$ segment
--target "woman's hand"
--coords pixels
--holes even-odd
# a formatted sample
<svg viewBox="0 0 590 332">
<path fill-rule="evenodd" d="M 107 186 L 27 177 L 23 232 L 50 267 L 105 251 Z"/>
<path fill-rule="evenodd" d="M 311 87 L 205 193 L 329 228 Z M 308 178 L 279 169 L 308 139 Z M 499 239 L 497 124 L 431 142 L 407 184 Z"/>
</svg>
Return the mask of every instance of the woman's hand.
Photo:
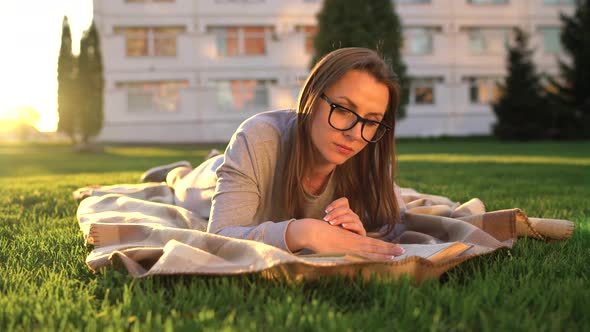
<svg viewBox="0 0 590 332">
<path fill-rule="evenodd" d="M 351 252 L 375 260 L 390 260 L 395 256 L 403 255 L 404 251 L 399 245 L 360 235 L 338 227 L 334 227 L 323 221 L 315 219 L 298 219 L 290 223 L 287 229 L 286 236 L 286 241 L 288 248 L 292 251 L 297 251 L 306 248 L 312 250 L 317 253 L 342 252 Z"/>
<path fill-rule="evenodd" d="M 350 209 L 348 200 L 346 197 L 342 197 L 330 203 L 325 209 L 326 215 L 323 220 L 328 222 L 331 225 L 335 226 L 339 225 L 343 228 L 358 234 L 362 236 L 366 236 L 366 231 L 358 215 Z"/>
</svg>

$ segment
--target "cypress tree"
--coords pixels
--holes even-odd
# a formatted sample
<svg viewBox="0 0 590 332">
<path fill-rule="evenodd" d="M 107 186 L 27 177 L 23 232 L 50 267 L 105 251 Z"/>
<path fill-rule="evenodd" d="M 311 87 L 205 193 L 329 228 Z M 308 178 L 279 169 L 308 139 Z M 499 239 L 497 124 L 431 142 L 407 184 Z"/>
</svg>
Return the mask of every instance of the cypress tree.
<svg viewBox="0 0 590 332">
<path fill-rule="evenodd" d="M 406 74 L 406 67 L 401 58 L 401 51 L 403 44 L 403 40 L 401 28 L 401 23 L 391 0 L 373 0 L 369 1 L 347 0 L 325 0 L 322 8 L 317 17 L 319 30 L 314 41 L 314 54 L 311 64 L 312 68 L 321 58 L 335 49 L 347 47 L 363 47 L 375 50 L 389 61 L 394 71 L 398 76 L 401 89 L 400 107 L 397 114 L 398 118 L 403 118 L 405 114 L 405 107 L 408 100 L 409 80 Z"/>
<path fill-rule="evenodd" d="M 72 52 L 72 41 L 70 28 L 67 16 L 63 17 L 62 28 L 61 45 L 58 60 L 57 76 L 58 84 L 58 112 L 59 118 L 57 130 L 67 135 L 75 144 L 76 140 L 76 120 L 77 111 L 76 98 L 77 94 L 76 83 L 77 68 L 76 59 Z"/>
<path fill-rule="evenodd" d="M 99 134 L 103 125 L 103 71 L 99 38 L 94 22 L 92 22 L 90 28 L 84 32 L 80 45 L 79 66 L 79 85 L 81 102 L 80 103 L 80 112 L 79 127 L 82 143 L 87 144 L 91 138 Z"/>
<path fill-rule="evenodd" d="M 502 97 L 492 106 L 498 121 L 494 124 L 493 131 L 495 136 L 504 140 L 524 140 L 539 139 L 549 137 L 552 131 L 551 127 L 552 123 L 546 101 L 543 95 L 543 90 L 540 84 L 540 78 L 532 61 L 533 50 L 528 48 L 528 35 L 519 28 L 514 29 L 515 37 L 515 43 L 508 47 L 507 58 L 507 67 L 508 74 L 504 82 L 500 87 L 503 92 Z"/>
<path fill-rule="evenodd" d="M 563 27 L 561 34 L 561 41 L 564 51 L 568 56 L 570 61 L 559 60 L 559 64 L 561 76 L 561 82 L 551 80 L 558 93 L 554 95 L 556 102 L 556 118 L 561 130 L 560 138 L 590 138 L 590 19 L 590 0 L 577 0 L 575 12 L 571 17 L 561 13 L 560 17 Z"/>
</svg>

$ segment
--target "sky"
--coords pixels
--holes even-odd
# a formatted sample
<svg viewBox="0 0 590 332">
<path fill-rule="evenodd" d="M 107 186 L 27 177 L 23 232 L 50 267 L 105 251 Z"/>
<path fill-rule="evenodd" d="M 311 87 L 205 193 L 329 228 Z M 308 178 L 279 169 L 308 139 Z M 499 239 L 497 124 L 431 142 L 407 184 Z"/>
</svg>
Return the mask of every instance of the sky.
<svg viewBox="0 0 590 332">
<path fill-rule="evenodd" d="M 63 16 L 67 15 L 71 27 L 74 53 L 79 54 L 79 41 L 84 30 L 89 27 L 92 19 L 92 0 L 0 0 L 0 41 L 2 41 L 2 52 L 0 52 L 0 119 L 13 119 L 17 117 L 20 110 L 33 108 L 39 113 L 40 118 L 35 127 L 42 131 L 55 131 L 58 119 L 57 114 L 57 63 L 59 50 L 61 42 L 61 28 Z"/>
</svg>

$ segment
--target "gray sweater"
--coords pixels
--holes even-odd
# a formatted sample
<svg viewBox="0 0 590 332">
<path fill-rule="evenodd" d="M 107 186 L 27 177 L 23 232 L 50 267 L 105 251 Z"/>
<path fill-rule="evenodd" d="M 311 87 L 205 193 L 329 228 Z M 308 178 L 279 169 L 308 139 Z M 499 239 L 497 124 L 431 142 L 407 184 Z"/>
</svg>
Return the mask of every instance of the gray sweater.
<svg viewBox="0 0 590 332">
<path fill-rule="evenodd" d="M 286 244 L 285 237 L 288 224 L 294 220 L 292 216 L 286 214 L 280 193 L 283 189 L 287 148 L 290 142 L 296 121 L 296 113 L 291 110 L 260 113 L 243 122 L 232 137 L 225 153 L 225 160 L 217 170 L 217 184 L 212 199 L 211 213 L 207 231 L 225 236 L 259 241 L 289 251 Z M 324 210 L 334 199 L 334 179 L 331 177 L 324 191 L 319 196 L 307 195 L 305 199 L 304 214 L 307 218 L 322 219 L 325 214 Z"/>
</svg>

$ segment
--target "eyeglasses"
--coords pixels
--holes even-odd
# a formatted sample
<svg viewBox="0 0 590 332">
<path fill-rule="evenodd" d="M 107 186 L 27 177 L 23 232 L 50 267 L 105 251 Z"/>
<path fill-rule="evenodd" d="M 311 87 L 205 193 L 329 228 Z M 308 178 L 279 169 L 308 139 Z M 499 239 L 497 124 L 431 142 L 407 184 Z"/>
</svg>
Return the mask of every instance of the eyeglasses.
<svg viewBox="0 0 590 332">
<path fill-rule="evenodd" d="M 346 131 L 352 129 L 358 122 L 362 123 L 361 132 L 361 136 L 367 143 L 376 143 L 384 136 L 387 131 L 391 130 L 391 127 L 383 123 L 376 121 L 366 119 L 360 116 L 355 112 L 347 108 L 333 102 L 323 93 L 320 97 L 326 101 L 330 106 L 330 111 L 328 121 L 331 127 L 340 131 Z"/>
</svg>

